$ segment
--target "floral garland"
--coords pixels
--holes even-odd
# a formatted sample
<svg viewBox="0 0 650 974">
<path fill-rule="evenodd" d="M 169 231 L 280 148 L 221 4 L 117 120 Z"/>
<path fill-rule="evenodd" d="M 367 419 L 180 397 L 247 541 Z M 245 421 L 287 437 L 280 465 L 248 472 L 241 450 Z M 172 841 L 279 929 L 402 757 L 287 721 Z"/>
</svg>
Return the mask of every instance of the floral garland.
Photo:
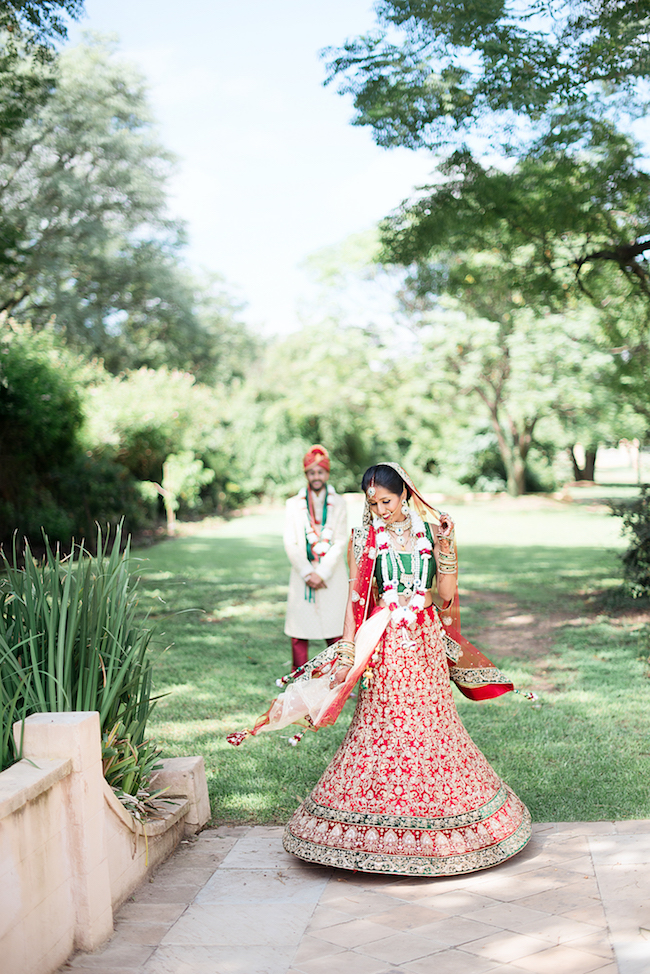
<svg viewBox="0 0 650 974">
<path fill-rule="evenodd" d="M 398 585 L 400 576 L 403 572 L 400 561 L 393 549 L 384 520 L 375 516 L 373 520 L 376 532 L 376 541 L 383 582 L 383 598 L 391 612 L 391 620 L 398 625 L 408 625 L 416 620 L 417 613 L 424 608 L 429 564 L 433 550 L 432 545 L 426 533 L 424 523 L 418 513 L 412 510 L 411 517 L 414 539 L 412 556 L 413 593 L 407 605 L 399 605 Z"/>
<path fill-rule="evenodd" d="M 332 492 L 326 484 L 326 494 L 323 512 L 323 524 L 320 532 L 317 531 L 317 524 L 308 504 L 308 489 L 304 487 L 301 493 L 304 509 L 306 539 L 311 548 L 311 550 L 318 560 L 328 551 L 331 546 L 333 534 L 333 529 L 326 526 L 328 511 L 333 505 Z"/>
</svg>

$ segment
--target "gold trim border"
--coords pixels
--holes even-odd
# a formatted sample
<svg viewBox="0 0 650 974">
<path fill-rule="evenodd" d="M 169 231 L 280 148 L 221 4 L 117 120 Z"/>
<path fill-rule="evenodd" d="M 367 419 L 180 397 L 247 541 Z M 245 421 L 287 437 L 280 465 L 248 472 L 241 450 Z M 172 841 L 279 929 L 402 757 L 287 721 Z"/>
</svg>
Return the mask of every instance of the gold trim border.
<svg viewBox="0 0 650 974">
<path fill-rule="evenodd" d="M 506 676 L 496 667 L 472 668 L 464 668 L 454 665 L 450 667 L 450 676 L 453 681 L 468 686 L 477 686 L 506 683 L 510 682 Z"/>
<path fill-rule="evenodd" d="M 350 825 L 376 826 L 389 828 L 435 830 L 447 830 L 471 825 L 484 821 L 505 805 L 509 797 L 509 789 L 503 783 L 492 799 L 483 805 L 469 812 L 450 816 L 433 818 L 375 813 L 356 813 L 333 808 L 316 803 L 310 795 L 303 803 L 304 809 L 311 815 L 318 818 Z"/>
<path fill-rule="evenodd" d="M 297 838 L 290 831 L 289 825 L 284 829 L 283 844 L 286 851 L 306 861 L 318 863 L 322 865 L 356 871 L 392 874 L 397 875 L 440 876 L 470 873 L 494 866 L 518 854 L 531 839 L 532 829 L 530 814 L 524 805 L 525 812 L 521 823 L 515 832 L 506 838 L 483 850 L 473 850 L 464 854 L 442 857 L 435 856 L 423 857 L 338 849 Z"/>
</svg>

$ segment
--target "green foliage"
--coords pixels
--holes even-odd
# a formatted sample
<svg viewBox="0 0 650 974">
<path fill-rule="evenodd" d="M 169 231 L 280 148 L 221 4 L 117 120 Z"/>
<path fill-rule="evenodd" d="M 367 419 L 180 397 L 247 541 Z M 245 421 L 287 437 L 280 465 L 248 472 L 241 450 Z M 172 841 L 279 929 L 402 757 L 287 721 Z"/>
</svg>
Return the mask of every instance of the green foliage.
<svg viewBox="0 0 650 974">
<path fill-rule="evenodd" d="M 226 510 L 235 506 L 246 495 L 243 488 L 232 490 L 237 470 L 236 451 L 230 428 L 233 405 L 232 394 L 219 387 L 211 388 L 198 382 L 190 373 L 162 368 L 157 370 L 142 369 L 115 377 L 104 375 L 103 380 L 86 389 L 85 410 L 88 417 L 84 435 L 87 445 L 93 449 L 108 452 L 140 482 L 156 484 L 164 488 L 164 464 L 173 455 L 171 475 L 176 479 L 182 467 L 190 477 L 175 494 L 186 511 L 204 503 L 207 510 Z M 152 499 L 159 493 L 141 485 L 145 497 Z M 197 494 L 198 481 L 203 491 Z"/>
<path fill-rule="evenodd" d="M 36 50 L 10 34 L 0 34 L 0 134 L 4 139 L 9 138 L 36 112 L 41 109 L 49 97 L 53 89 L 55 75 L 51 52 L 45 52 L 43 48 Z M 11 223 L 0 217 L 0 231 L 3 247 L 16 247 L 18 234 L 17 228 Z M 3 15 L 0 7 L 0 21 Z"/>
<path fill-rule="evenodd" d="M 223 355 L 217 348 L 225 332 L 235 329 L 236 309 L 220 288 L 199 285 L 181 266 L 182 226 L 166 214 L 166 185 L 174 161 L 157 139 L 142 77 L 131 65 L 117 59 L 112 44 L 96 39 L 63 54 L 58 60 L 51 93 L 0 147 L 0 196 L 5 244 L 0 255 L 0 307 L 40 328 L 55 316 L 55 326 L 72 346 L 101 359 L 114 372 L 143 365 L 201 369 L 204 377 L 212 377 Z M 245 344 L 246 330 L 239 324 L 239 347 Z"/>
<path fill-rule="evenodd" d="M 53 89 L 55 74 L 55 59 L 51 42 L 67 37 L 64 14 L 76 19 L 83 11 L 83 0 L 5 0 L 0 6 L 0 136 L 4 139 L 13 136 L 28 119 L 46 103 Z M 0 217 L 0 237 L 3 249 L 17 246 L 17 229 Z"/>
<path fill-rule="evenodd" d="M 0 582 L 0 703 L 4 718 L 3 735 L 13 719 L 39 712 L 98 711 L 105 745 L 104 761 L 111 784 L 136 796 L 157 752 L 145 738 L 146 726 L 152 707 L 152 665 L 147 653 L 152 631 L 136 619 L 138 601 L 129 568 L 129 541 L 121 553 L 121 528 L 109 546 L 98 532 L 96 557 L 90 556 L 83 543 L 74 545 L 71 555 L 64 558 L 47 543 L 44 566 L 37 565 L 28 545 L 24 552 L 24 567 L 19 567 L 16 549 L 12 560 L 2 553 L 4 576 Z"/>
<path fill-rule="evenodd" d="M 0 683 L 0 771 L 4 770 L 21 758 L 22 748 L 15 740 L 13 732 L 13 724 L 19 720 L 24 721 L 26 714 L 25 704 L 20 712 L 19 701 L 24 695 L 25 688 L 30 682 L 30 674 L 25 674 L 24 678 L 16 681 L 12 687 L 13 695 L 7 692 L 4 684 Z M 5 659 L 7 653 L 0 645 L 0 673 L 3 672 Z"/>
<path fill-rule="evenodd" d="M 527 139 L 532 124 L 545 115 L 568 110 L 587 116 L 598 113 L 598 96 L 612 103 L 612 113 L 622 107 L 617 96 L 624 91 L 626 111 L 639 110 L 642 94 L 634 91 L 635 80 L 650 76 L 650 47 L 647 30 L 648 0 L 637 3 L 578 3 L 545 1 L 513 7 L 502 2 L 458 3 L 447 0 L 382 0 L 376 6 L 377 24 L 374 30 L 347 42 L 341 50 L 328 50 L 330 79 L 343 77 L 341 91 L 353 94 L 357 115 L 354 124 L 371 126 L 379 145 L 433 146 L 461 144 L 468 135 L 509 144 Z"/>
<path fill-rule="evenodd" d="M 466 275 L 474 277 L 474 292 L 483 288 L 485 301 L 499 287 L 505 298 L 512 291 L 524 292 L 527 301 L 557 312 L 564 308 L 571 293 L 592 295 L 598 304 L 612 283 L 603 277 L 610 265 L 619 268 L 627 285 L 626 292 L 634 296 L 644 287 L 639 275 L 645 265 L 634 263 L 646 249 L 642 241 L 650 224 L 650 175 L 638 168 L 640 148 L 606 123 L 593 123 L 578 147 L 565 147 L 562 135 L 555 132 L 543 137 L 508 170 L 483 166 L 466 150 L 452 154 L 438 169 L 438 184 L 425 189 L 417 200 L 404 206 L 383 224 L 384 259 L 406 264 L 423 262 L 439 254 L 458 254 L 460 259 L 449 261 L 448 279 L 440 282 L 449 293 L 467 292 Z M 484 267 L 483 253 L 490 253 L 499 259 Z"/>
<path fill-rule="evenodd" d="M 32 44 L 49 46 L 53 40 L 64 39 L 67 35 L 64 15 L 77 19 L 83 11 L 84 0 L 3 0 L 0 16 L 0 30 L 23 36 Z"/>
<path fill-rule="evenodd" d="M 170 459 L 173 492 L 184 513 L 203 506 L 207 512 L 234 508 L 247 496 L 236 460 L 237 444 L 230 429 L 233 399 L 223 387 L 210 388 L 183 371 L 143 369 L 114 378 L 97 364 L 90 365 L 64 347 L 51 327 L 35 332 L 29 327 L 5 321 L 0 332 L 0 541 L 9 542 L 15 530 L 39 544 L 43 530 L 51 539 L 68 543 L 72 536 L 93 538 L 96 522 L 116 525 L 124 517 L 130 530 L 151 522 L 157 515 L 158 491 L 154 505 L 142 484 L 151 482 L 165 488 L 163 466 Z"/>
<path fill-rule="evenodd" d="M 30 328 L 15 329 L 5 320 L 0 351 L 2 426 L 0 436 L 1 449 L 4 455 L 15 457 L 22 467 L 30 457 L 37 470 L 45 471 L 59 456 L 64 463 L 70 459 L 83 417 L 79 395 L 66 367 L 75 366 L 74 358 L 58 352 L 51 333 L 32 335 Z"/>
<path fill-rule="evenodd" d="M 624 434 L 630 419 L 627 411 L 618 409 L 604 387 L 612 367 L 611 357 L 596 348 L 591 337 L 592 317 L 586 313 L 538 317 L 527 307 L 517 307 L 514 299 L 501 321 L 467 316 L 457 309 L 461 302 L 446 302 L 449 310 L 420 308 L 417 319 L 421 329 L 422 353 L 418 368 L 424 371 L 437 397 L 436 405 L 447 430 L 447 459 L 463 481 L 484 487 L 501 475 L 486 453 L 487 468 L 481 469 L 480 452 L 494 450 L 490 443 L 470 445 L 476 433 L 489 426 L 498 450 L 501 470 L 510 493 L 521 494 L 541 479 L 550 487 L 548 467 L 540 457 L 582 439 L 582 435 Z M 533 478 L 529 459 L 537 453 L 538 477 Z M 466 462 L 476 452 L 478 462 Z"/>
<path fill-rule="evenodd" d="M 138 726 L 133 723 L 129 726 L 120 720 L 102 737 L 102 752 L 103 772 L 106 780 L 128 807 L 132 805 L 128 798 L 137 799 L 152 797 L 149 785 L 152 776 L 161 766 L 160 758 L 161 752 L 158 746 L 151 740 L 145 739 L 137 743 L 136 736 L 140 736 Z"/>
<path fill-rule="evenodd" d="M 171 505 L 174 510 L 178 510 L 181 500 L 190 508 L 197 505 L 201 489 L 214 480 L 215 472 L 204 467 L 202 461 L 196 458 L 192 451 L 184 451 L 177 454 L 170 454 L 163 465 L 163 472 L 162 485 L 163 489 L 171 498 Z"/>
<path fill-rule="evenodd" d="M 385 349 L 360 329 L 344 328 L 330 322 L 319 322 L 273 345 L 252 372 L 233 413 L 232 432 L 237 442 L 238 466 L 244 471 L 251 491 L 269 496 L 288 495 L 303 485 L 302 457 L 311 443 L 325 443 L 332 457 L 332 480 L 340 490 L 355 489 L 364 470 L 380 456 L 391 457 L 397 454 L 402 419 L 408 408 L 399 402 L 399 375 Z"/>
<path fill-rule="evenodd" d="M 470 428 L 460 435 L 457 447 L 446 459 L 445 469 L 453 473 L 458 481 L 479 492 L 493 492 L 506 490 L 508 485 L 507 470 L 500 453 L 498 441 L 493 431 L 488 429 L 481 429 L 475 432 Z M 524 475 L 524 492 L 528 493 L 552 490 L 555 486 L 552 473 L 547 463 L 540 463 L 539 453 L 533 447 L 527 456 Z"/>
<path fill-rule="evenodd" d="M 82 389 L 101 373 L 61 346 L 51 327 L 35 333 L 30 327 L 5 320 L 0 323 L 0 542 L 8 543 L 15 530 L 39 544 L 43 530 L 52 540 L 68 542 L 73 534 L 94 537 L 96 520 L 116 524 L 126 515 L 131 525 L 139 523 L 138 503 L 132 478 L 125 466 L 108 461 L 100 452 L 86 451 L 80 441 L 84 419 Z"/>
<path fill-rule="evenodd" d="M 502 321 L 522 302 L 541 315 L 564 312 L 586 299 L 598 309 L 600 321 L 594 323 L 594 337 L 617 354 L 610 379 L 611 393 L 649 419 L 647 389 L 650 376 L 650 266 L 647 259 L 650 212 L 648 205 L 650 182 L 642 151 L 629 136 L 634 118 L 642 114 L 650 57 L 647 28 L 648 4 L 546 2 L 512 8 L 501 3 L 457 4 L 441 0 L 383 0 L 376 8 L 378 23 L 375 31 L 348 42 L 340 52 L 331 52 L 330 78 L 344 78 L 343 91 L 354 94 L 358 124 L 371 126 L 381 145 L 445 148 L 434 182 L 382 224 L 383 260 L 416 268 L 412 280 L 416 296 L 452 295 L 482 316 Z M 495 159 L 489 168 L 477 159 Z"/>
<path fill-rule="evenodd" d="M 625 533 L 630 540 L 630 544 L 627 550 L 622 556 L 624 576 L 629 590 L 634 598 L 650 596 L 650 489 L 646 485 L 641 488 L 640 496 L 635 500 L 611 505 L 613 513 L 622 519 Z"/>
<path fill-rule="evenodd" d="M 383 222 L 383 259 L 417 266 L 410 283 L 416 295 L 448 293 L 487 317 L 505 319 L 517 305 L 528 304 L 540 314 L 561 313 L 586 299 L 598 310 L 593 337 L 618 350 L 610 385 L 640 412 L 647 415 L 647 383 L 650 370 L 650 269 L 645 254 L 650 223 L 650 176 L 639 168 L 639 148 L 606 123 L 593 124 L 584 143 L 570 149 L 562 146 L 562 137 L 554 132 L 543 138 L 508 171 L 478 164 L 467 150 L 454 154 L 438 168 L 442 181 Z"/>
</svg>

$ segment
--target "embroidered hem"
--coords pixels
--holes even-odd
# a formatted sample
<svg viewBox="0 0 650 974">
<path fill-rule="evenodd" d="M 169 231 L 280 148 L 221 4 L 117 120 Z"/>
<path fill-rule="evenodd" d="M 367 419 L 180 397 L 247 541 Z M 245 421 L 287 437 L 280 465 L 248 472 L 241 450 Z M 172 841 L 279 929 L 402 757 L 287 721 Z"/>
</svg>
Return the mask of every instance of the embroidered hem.
<svg viewBox="0 0 650 974">
<path fill-rule="evenodd" d="M 531 820 L 527 809 L 508 788 L 508 800 L 521 810 L 521 819 L 513 831 L 481 848 L 476 846 L 493 832 L 488 819 L 477 827 L 455 828 L 426 829 L 361 827 L 352 825 L 344 829 L 338 822 L 331 827 L 326 823 L 312 824 L 314 839 L 304 837 L 305 805 L 297 811 L 285 829 L 283 843 L 285 850 L 304 860 L 338 868 L 397 875 L 442 876 L 465 874 L 494 866 L 518 854 L 529 841 L 531 834 Z M 376 815 L 361 817 L 382 818 Z"/>
<path fill-rule="evenodd" d="M 468 686 L 481 686 L 493 684 L 500 684 L 504 685 L 508 683 L 507 678 L 496 666 L 487 667 L 465 668 L 454 665 L 450 667 L 450 676 L 453 681 Z"/>
<path fill-rule="evenodd" d="M 301 807 L 306 814 L 318 819 L 352 825 L 378 826 L 385 828 L 395 828 L 425 830 L 436 830 L 455 829 L 485 821 L 503 808 L 508 798 L 508 787 L 503 783 L 492 799 L 481 806 L 468 812 L 438 817 L 426 817 L 403 815 L 394 815 L 383 813 L 355 812 L 326 806 L 315 802 L 311 796 L 304 801 Z"/>
</svg>

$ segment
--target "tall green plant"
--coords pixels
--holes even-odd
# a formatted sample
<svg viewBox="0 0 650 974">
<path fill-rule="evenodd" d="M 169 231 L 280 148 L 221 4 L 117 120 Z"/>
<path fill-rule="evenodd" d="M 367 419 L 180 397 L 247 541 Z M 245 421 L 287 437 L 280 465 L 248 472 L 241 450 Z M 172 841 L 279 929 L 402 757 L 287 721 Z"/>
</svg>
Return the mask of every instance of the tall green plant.
<svg viewBox="0 0 650 974">
<path fill-rule="evenodd" d="M 136 621 L 137 597 L 129 565 L 130 541 L 121 552 L 121 526 L 111 544 L 98 531 L 96 556 L 89 554 L 83 542 L 74 544 L 71 555 L 64 557 L 46 541 L 46 554 L 42 565 L 37 564 L 28 545 L 21 566 L 15 546 L 11 561 L 2 553 L 5 575 L 0 585 L 0 680 L 3 688 L 0 703 L 4 713 L 13 708 L 14 719 L 37 712 L 98 711 L 103 735 L 105 767 L 112 770 L 108 780 L 117 788 L 135 795 L 152 767 L 155 750 L 145 738 L 147 720 L 152 708 L 152 668 L 147 653 L 152 631 Z M 116 761 L 115 747 L 126 760 Z"/>
<path fill-rule="evenodd" d="M 24 721 L 25 714 L 23 701 L 23 712 L 19 713 L 18 699 L 24 697 L 23 688 L 29 675 L 25 674 L 24 678 L 20 680 L 17 687 L 12 687 L 13 694 L 9 693 L 3 679 L 0 683 L 0 771 L 4 770 L 21 757 L 22 747 L 22 736 L 20 744 L 16 745 L 13 734 L 13 725 L 17 718 Z"/>
</svg>

